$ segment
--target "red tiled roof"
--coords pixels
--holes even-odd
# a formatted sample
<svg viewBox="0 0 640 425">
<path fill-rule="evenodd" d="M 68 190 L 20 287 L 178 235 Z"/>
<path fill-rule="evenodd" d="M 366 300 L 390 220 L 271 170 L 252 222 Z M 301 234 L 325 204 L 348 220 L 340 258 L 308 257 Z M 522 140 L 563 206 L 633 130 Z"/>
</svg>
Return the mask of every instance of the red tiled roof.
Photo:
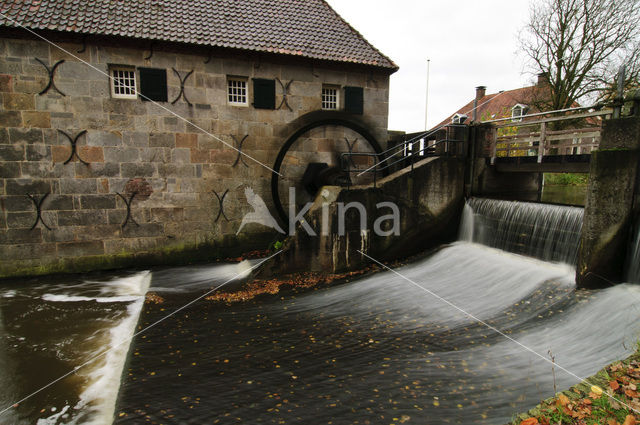
<svg viewBox="0 0 640 425">
<path fill-rule="evenodd" d="M 527 114 L 542 112 L 531 104 L 534 98 L 540 96 L 540 91 L 545 89 L 540 86 L 530 86 L 486 95 L 478 100 L 477 117 L 477 121 L 483 121 L 501 118 L 511 117 L 511 108 L 517 104 L 522 104 L 528 106 Z M 468 116 L 466 123 L 470 123 L 473 118 L 474 99 L 452 114 L 436 126 L 434 128 L 451 123 L 454 115 L 459 114 L 464 114 Z"/>
<path fill-rule="evenodd" d="M 139 39 L 177 42 L 208 46 L 249 50 L 306 57 L 316 59 L 363 64 L 395 71 L 398 67 L 368 42 L 333 10 L 324 0 L 3 0 L 0 6 L 0 12 L 11 19 L 0 16 L 0 25 L 13 27 L 21 25 L 30 29 L 51 30 L 86 34 L 131 37 Z"/>
</svg>

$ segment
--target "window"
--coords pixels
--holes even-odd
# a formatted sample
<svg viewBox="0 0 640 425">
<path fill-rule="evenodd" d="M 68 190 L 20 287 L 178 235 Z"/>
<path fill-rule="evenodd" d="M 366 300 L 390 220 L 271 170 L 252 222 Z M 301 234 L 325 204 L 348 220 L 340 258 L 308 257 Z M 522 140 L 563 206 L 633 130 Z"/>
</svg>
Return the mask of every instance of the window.
<svg viewBox="0 0 640 425">
<path fill-rule="evenodd" d="M 526 112 L 528 108 L 526 105 L 518 104 L 516 104 L 516 105 L 512 107 L 512 122 L 518 122 L 522 121 L 522 116 L 526 115 Z"/>
<path fill-rule="evenodd" d="M 115 98 L 124 98 L 135 99 L 137 98 L 136 83 L 136 75 L 134 67 L 116 66 L 110 67 L 111 87 L 111 95 Z"/>
<path fill-rule="evenodd" d="M 323 86 L 322 91 L 322 109 L 327 110 L 337 110 L 339 106 L 339 97 L 338 99 L 339 88 L 334 86 Z"/>
<path fill-rule="evenodd" d="M 167 78 L 166 69 L 146 68 L 139 68 L 140 84 L 140 98 L 144 101 L 168 102 Z"/>
<path fill-rule="evenodd" d="M 227 84 L 228 103 L 232 105 L 243 106 L 248 106 L 247 79 L 240 77 L 228 77 Z"/>
<path fill-rule="evenodd" d="M 461 114 L 457 113 L 452 117 L 452 124 L 463 124 L 466 120 L 469 117 L 465 114 Z"/>
</svg>

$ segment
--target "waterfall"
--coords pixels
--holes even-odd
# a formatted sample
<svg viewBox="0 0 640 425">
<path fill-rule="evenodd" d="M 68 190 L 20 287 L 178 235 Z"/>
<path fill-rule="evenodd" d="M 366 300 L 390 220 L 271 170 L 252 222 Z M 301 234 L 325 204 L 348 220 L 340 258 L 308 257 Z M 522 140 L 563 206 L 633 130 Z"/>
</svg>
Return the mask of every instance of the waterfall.
<svg viewBox="0 0 640 425">
<path fill-rule="evenodd" d="M 485 245 L 519 254 L 535 257 L 547 261 L 560 262 L 575 265 L 582 224 L 583 208 L 521 202 L 474 198 L 470 198 L 465 206 L 460 229 L 460 239 Z"/>
<path fill-rule="evenodd" d="M 634 238 L 630 247 L 630 249 L 627 264 L 627 271 L 626 278 L 627 282 L 634 283 L 640 283 L 640 218 L 635 226 Z"/>
</svg>

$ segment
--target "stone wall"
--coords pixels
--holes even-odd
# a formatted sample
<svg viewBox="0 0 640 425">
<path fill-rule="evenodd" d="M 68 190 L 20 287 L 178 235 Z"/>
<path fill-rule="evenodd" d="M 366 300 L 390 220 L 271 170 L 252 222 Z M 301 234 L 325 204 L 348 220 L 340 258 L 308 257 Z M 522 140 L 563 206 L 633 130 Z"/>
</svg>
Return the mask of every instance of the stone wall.
<svg viewBox="0 0 640 425">
<path fill-rule="evenodd" d="M 640 163 L 640 114 L 634 116 L 604 121 L 599 149 L 591 153 L 590 173 L 576 273 L 576 283 L 578 287 L 593 288 L 608 286 L 624 280 L 624 268 L 632 234 L 633 218 L 638 211 L 634 211 L 634 198 L 637 190 L 638 170 Z"/>
<path fill-rule="evenodd" d="M 295 235 L 287 239 L 282 253 L 275 257 L 260 272 L 260 277 L 305 271 L 336 273 L 361 269 L 373 261 L 358 252 L 359 250 L 379 261 L 390 261 L 404 258 L 452 241 L 456 240 L 464 199 L 464 159 L 452 157 L 431 157 L 416 163 L 413 171 L 409 168 L 402 169 L 373 184 L 353 187 L 348 190 L 337 186 L 325 186 L 316 199 L 305 220 L 317 235 L 311 235 L 299 225 Z M 378 205 L 385 202 L 395 203 L 399 210 L 398 234 L 392 234 L 394 221 L 380 219 L 392 213 L 391 208 Z M 344 231 L 340 233 L 340 204 L 346 206 L 350 203 L 358 203 L 364 207 L 366 214 L 361 214 L 355 209 L 348 209 L 344 216 Z M 380 231 L 376 232 L 376 223 L 379 219 Z M 360 217 L 365 217 L 364 227 Z M 327 231 L 323 234 L 323 226 Z"/>
<path fill-rule="evenodd" d="M 0 39 L 0 277 L 116 267 L 126 265 L 224 257 L 240 251 L 266 248 L 275 235 L 266 227 L 251 223 L 236 237 L 241 218 L 252 209 L 245 200 L 244 189 L 249 186 L 273 208 L 270 193 L 271 170 L 245 157 L 240 162 L 234 148 L 243 137 L 242 151 L 271 168 L 282 145 L 301 118 L 321 108 L 321 84 L 364 87 L 364 113 L 351 118 L 367 128 L 382 144 L 387 138 L 388 74 L 368 69 L 286 60 L 279 56 L 252 56 L 217 52 L 209 59 L 199 51 L 155 48 L 149 60 L 150 46 L 107 40 L 98 45 L 89 43 L 83 53 L 76 53 L 82 46 L 80 40 L 57 40 L 58 44 L 92 66 L 42 41 L 8 37 Z M 168 101 L 156 104 L 135 99 L 112 99 L 107 75 L 109 63 L 167 69 Z M 275 79 L 291 84 L 286 98 L 291 109 L 268 110 L 227 105 L 226 96 L 227 75 Z M 185 93 L 192 106 L 179 97 L 180 82 L 172 67 L 183 75 L 193 70 L 185 85 Z M 55 87 L 39 95 L 49 82 L 49 72 L 38 59 L 50 68 L 62 59 L 54 74 Z M 282 89 L 276 85 L 276 106 L 282 102 Z M 322 150 L 316 141 L 307 146 L 310 152 Z M 72 140 L 77 139 L 76 154 L 72 156 Z M 344 135 L 341 128 L 335 134 L 336 141 Z M 215 194 L 222 199 L 223 211 Z"/>
</svg>

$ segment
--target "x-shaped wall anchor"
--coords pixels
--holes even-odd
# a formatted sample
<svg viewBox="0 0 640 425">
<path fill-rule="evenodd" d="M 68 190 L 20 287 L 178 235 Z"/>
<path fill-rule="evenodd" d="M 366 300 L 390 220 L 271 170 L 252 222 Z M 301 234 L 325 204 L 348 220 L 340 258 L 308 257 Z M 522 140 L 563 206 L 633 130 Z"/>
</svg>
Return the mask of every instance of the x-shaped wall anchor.
<svg viewBox="0 0 640 425">
<path fill-rule="evenodd" d="M 50 68 L 43 61 L 36 57 L 36 60 L 43 65 L 49 74 L 49 81 L 46 87 L 42 91 L 37 94 L 42 95 L 47 92 L 49 89 L 53 88 L 62 95 L 66 96 L 55 84 L 54 80 L 56 68 L 66 61 L 64 59 L 57 62 Z"/>
<path fill-rule="evenodd" d="M 229 191 L 227 188 L 222 195 L 221 197 L 215 190 L 211 190 L 216 197 L 218 201 L 219 205 L 219 210 L 214 222 L 218 222 L 220 215 L 224 217 L 226 221 L 230 221 L 229 220 L 225 214 L 224 209 L 224 200 Z"/>
<path fill-rule="evenodd" d="M 27 195 L 33 203 L 36 209 L 36 219 L 34 223 L 29 230 L 34 230 L 39 220 L 48 230 L 52 229 L 43 221 L 41 213 L 42 211 L 42 204 L 49 194 L 50 193 L 45 193 L 40 199 L 36 199 L 34 195 L 28 194 Z"/>
<path fill-rule="evenodd" d="M 125 196 L 117 192 L 116 192 L 122 199 L 125 203 L 127 210 L 125 219 L 121 226 L 123 229 L 128 223 L 130 219 L 136 226 L 140 226 L 139 225 L 131 215 L 131 205 L 134 198 L 137 193 L 138 192 L 132 192 L 128 200 L 125 197 Z"/>
<path fill-rule="evenodd" d="M 349 141 L 347 137 L 345 137 L 345 139 L 348 149 L 349 156 L 349 161 L 354 168 L 358 168 L 357 167 L 353 160 L 353 149 L 358 140 L 356 137 L 352 142 Z"/>
<path fill-rule="evenodd" d="M 90 164 L 85 161 L 79 157 L 77 150 L 77 142 L 80 137 L 88 131 L 84 130 L 79 133 L 74 137 L 70 136 L 69 134 L 64 131 L 58 129 L 59 132 L 66 136 L 69 141 L 71 145 L 71 153 L 68 159 L 64 163 L 65 165 L 70 162 L 74 155 L 77 157 L 79 161 L 86 165 Z"/>
<path fill-rule="evenodd" d="M 291 111 L 293 110 L 292 109 L 288 103 L 287 97 L 290 86 L 293 81 L 294 80 L 290 80 L 286 85 L 282 83 L 280 79 L 276 77 L 276 80 L 280 85 L 282 89 L 282 99 L 279 105 L 276 109 L 278 109 L 278 110 L 284 105 Z"/>
<path fill-rule="evenodd" d="M 246 168 L 249 165 L 245 163 L 243 156 L 242 150 L 243 144 L 245 140 L 248 136 L 248 134 L 247 133 L 239 142 L 234 135 L 230 135 L 234 141 L 237 149 L 237 156 L 235 161 L 231 167 L 235 167 L 240 161 Z"/>
<path fill-rule="evenodd" d="M 189 101 L 186 96 L 186 93 L 184 89 L 184 85 L 189 76 L 195 71 L 193 70 L 189 71 L 184 77 L 185 78 L 181 77 L 180 73 L 174 68 L 172 68 L 174 72 L 178 77 L 180 81 L 180 91 L 178 95 L 175 100 L 174 100 L 170 103 L 174 104 L 181 98 L 179 97 L 184 97 L 184 99 L 189 106 L 193 106 L 192 105 Z"/>
</svg>

